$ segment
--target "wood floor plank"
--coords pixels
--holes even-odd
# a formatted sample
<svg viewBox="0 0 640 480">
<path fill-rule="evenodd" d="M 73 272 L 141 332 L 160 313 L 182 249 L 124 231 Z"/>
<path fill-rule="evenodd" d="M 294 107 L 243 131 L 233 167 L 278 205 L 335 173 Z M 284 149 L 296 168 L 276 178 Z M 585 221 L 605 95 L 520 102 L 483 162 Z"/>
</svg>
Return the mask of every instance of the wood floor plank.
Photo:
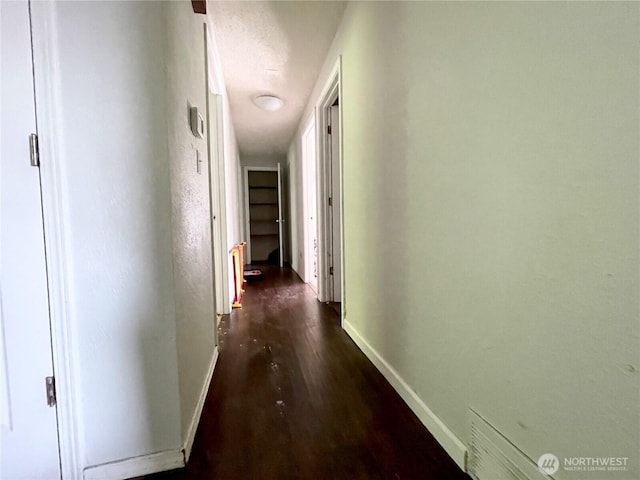
<svg viewBox="0 0 640 480">
<path fill-rule="evenodd" d="M 220 356 L 208 394 L 189 464 L 185 469 L 144 477 L 149 480 L 241 479 L 258 480 L 292 479 L 309 480 L 330 479 L 343 480 L 408 479 L 469 480 L 444 451 L 383 377 L 340 327 L 336 307 L 317 302 L 314 293 L 291 270 L 264 266 L 265 279 L 248 284 L 242 308 L 222 319 L 219 331 Z"/>
</svg>

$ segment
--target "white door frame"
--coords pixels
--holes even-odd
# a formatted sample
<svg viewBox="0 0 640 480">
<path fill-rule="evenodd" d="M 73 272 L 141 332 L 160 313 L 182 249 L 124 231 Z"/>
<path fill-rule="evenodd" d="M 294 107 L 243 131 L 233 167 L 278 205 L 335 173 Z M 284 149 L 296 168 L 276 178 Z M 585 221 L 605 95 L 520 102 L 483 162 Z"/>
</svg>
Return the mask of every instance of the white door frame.
<svg viewBox="0 0 640 480">
<path fill-rule="evenodd" d="M 330 263 L 328 246 L 331 230 L 330 226 L 329 197 L 328 189 L 331 184 L 330 172 L 331 152 L 331 145 L 327 130 L 329 123 L 329 110 L 338 97 L 340 101 L 338 106 L 339 118 L 339 154 L 338 163 L 340 175 L 339 189 L 340 193 L 340 202 L 332 208 L 339 208 L 341 226 L 340 230 L 341 268 L 341 296 L 342 308 L 341 323 L 346 315 L 346 305 L 344 238 L 343 151 L 343 120 L 342 107 L 343 103 L 341 73 L 341 57 L 340 55 L 324 88 L 316 110 L 316 124 L 318 175 L 318 271 L 319 276 L 318 281 L 319 288 L 318 297 L 320 301 L 332 301 L 333 297 L 331 279 L 329 273 L 329 267 Z"/>
<path fill-rule="evenodd" d="M 277 221 L 278 225 L 279 247 L 279 267 L 283 269 L 284 263 L 284 246 L 283 229 L 284 219 L 283 215 L 282 192 L 282 178 L 281 165 L 279 161 L 277 164 L 277 187 L 278 209 L 278 219 Z"/>
<path fill-rule="evenodd" d="M 214 118 L 207 122 L 211 165 L 210 171 L 212 176 L 210 186 L 212 194 L 212 213 L 214 253 L 214 268 L 216 287 L 216 311 L 218 315 L 232 313 L 230 288 L 232 284 L 230 277 L 231 265 L 231 259 L 229 254 L 227 185 L 226 180 L 227 171 L 226 164 L 226 158 L 229 152 L 226 148 L 225 129 L 225 124 L 231 120 L 226 117 L 225 103 L 226 93 L 221 76 L 216 76 L 216 72 L 221 72 L 221 67 L 216 57 L 211 57 L 210 52 L 215 50 L 216 42 L 210 22 L 206 20 L 206 66 L 207 102 L 210 116 L 215 112 Z"/>
<path fill-rule="evenodd" d="M 214 93 L 208 88 L 207 102 L 208 120 L 208 145 L 210 165 L 210 179 L 211 213 L 213 254 L 216 313 L 220 315 L 230 313 L 231 309 L 228 275 L 229 271 L 227 236 L 227 227 L 225 201 L 226 195 L 224 149 L 223 112 L 223 99 L 221 95 Z"/>
<path fill-rule="evenodd" d="M 317 273 L 314 268 L 314 257 L 317 266 L 317 248 L 318 228 L 317 199 L 318 195 L 317 172 L 316 123 L 315 121 L 316 109 L 314 108 L 313 114 L 309 120 L 302 136 L 302 196 L 303 210 L 302 208 L 303 221 L 302 225 L 304 242 L 303 246 L 304 258 L 304 279 L 312 288 L 317 294 L 318 288 L 318 278 Z M 316 225 L 314 230 L 311 226 L 312 221 Z M 312 145 L 309 149 L 309 140 L 312 140 Z M 313 242 L 316 242 L 315 249 Z M 315 229 L 315 236 L 313 235 Z"/>
<path fill-rule="evenodd" d="M 53 361 L 56 384 L 58 427 L 62 479 L 82 478 L 82 461 L 84 457 L 80 440 L 83 427 L 80 414 L 78 385 L 75 380 L 79 377 L 77 370 L 78 360 L 74 339 L 75 332 L 71 322 L 68 279 L 70 274 L 67 266 L 72 263 L 69 255 L 67 221 L 68 207 L 64 193 L 66 189 L 62 167 L 64 148 L 63 134 L 57 121 L 62 115 L 60 100 L 58 94 L 60 90 L 60 74 L 57 62 L 58 54 L 55 2 L 30 2 L 33 46 L 37 128 L 39 137 L 41 183 L 50 309 Z"/>
<path fill-rule="evenodd" d="M 245 236 L 247 244 L 245 250 L 245 261 L 247 264 L 251 263 L 251 248 L 249 194 L 249 184 L 248 180 L 250 171 L 268 171 L 278 173 L 278 184 L 277 188 L 278 194 L 278 213 L 279 235 L 279 252 L 280 250 L 279 266 L 283 267 L 282 249 L 283 247 L 283 228 L 282 205 L 280 177 L 280 165 L 278 162 L 278 166 L 274 167 L 243 166 L 243 171 L 244 208 L 245 230 Z"/>
<path fill-rule="evenodd" d="M 223 106 L 222 97 L 214 93 L 210 87 L 211 83 L 209 68 L 210 41 L 209 39 L 208 24 L 204 22 L 204 32 L 206 91 L 207 157 L 208 161 L 211 235 L 211 245 L 214 304 L 218 321 L 224 313 L 230 312 L 228 286 L 225 258 L 222 253 L 227 251 L 223 247 L 222 239 L 223 231 L 226 239 L 226 225 L 221 225 L 221 210 L 222 200 L 220 184 L 223 183 L 220 166 L 224 164 Z M 216 329 L 216 344 L 218 344 L 217 333 Z"/>
</svg>

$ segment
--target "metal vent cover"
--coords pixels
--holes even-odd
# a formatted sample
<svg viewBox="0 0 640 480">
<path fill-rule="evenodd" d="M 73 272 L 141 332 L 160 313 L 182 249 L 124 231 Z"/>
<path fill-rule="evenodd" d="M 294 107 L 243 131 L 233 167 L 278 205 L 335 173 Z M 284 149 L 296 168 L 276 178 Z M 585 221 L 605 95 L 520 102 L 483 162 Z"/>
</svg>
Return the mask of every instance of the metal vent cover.
<svg viewBox="0 0 640 480">
<path fill-rule="evenodd" d="M 475 480 L 546 480 L 554 478 L 544 474 L 539 471 L 535 462 L 528 457 L 474 410 L 470 408 L 471 428 L 471 443 L 469 452 L 468 469 L 469 475 Z"/>
</svg>

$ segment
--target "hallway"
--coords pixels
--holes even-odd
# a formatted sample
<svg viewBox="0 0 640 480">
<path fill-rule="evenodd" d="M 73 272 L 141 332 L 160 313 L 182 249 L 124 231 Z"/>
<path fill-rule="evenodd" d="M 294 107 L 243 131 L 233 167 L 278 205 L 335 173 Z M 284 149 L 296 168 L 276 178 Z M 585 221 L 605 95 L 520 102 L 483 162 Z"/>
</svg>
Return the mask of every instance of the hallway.
<svg viewBox="0 0 640 480">
<path fill-rule="evenodd" d="M 220 354 L 188 466 L 184 469 L 145 477 L 149 480 L 188 479 L 384 479 L 468 479 L 426 430 L 382 376 L 342 330 L 335 310 L 317 301 L 311 289 L 290 270 L 270 267 L 263 280 L 248 284 L 241 309 L 236 310 L 219 324 Z"/>
</svg>

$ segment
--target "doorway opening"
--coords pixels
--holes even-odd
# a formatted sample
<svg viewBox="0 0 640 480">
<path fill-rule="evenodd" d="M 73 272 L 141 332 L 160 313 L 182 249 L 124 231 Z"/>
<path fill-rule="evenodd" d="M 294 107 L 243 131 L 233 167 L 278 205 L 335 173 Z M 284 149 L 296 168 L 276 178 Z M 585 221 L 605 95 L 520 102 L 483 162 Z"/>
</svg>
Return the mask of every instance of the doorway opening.
<svg viewBox="0 0 640 480">
<path fill-rule="evenodd" d="M 280 163 L 277 168 L 269 167 L 245 167 L 245 212 L 247 239 L 246 262 L 252 264 L 271 264 L 283 267 L 283 226 Z"/>
</svg>

